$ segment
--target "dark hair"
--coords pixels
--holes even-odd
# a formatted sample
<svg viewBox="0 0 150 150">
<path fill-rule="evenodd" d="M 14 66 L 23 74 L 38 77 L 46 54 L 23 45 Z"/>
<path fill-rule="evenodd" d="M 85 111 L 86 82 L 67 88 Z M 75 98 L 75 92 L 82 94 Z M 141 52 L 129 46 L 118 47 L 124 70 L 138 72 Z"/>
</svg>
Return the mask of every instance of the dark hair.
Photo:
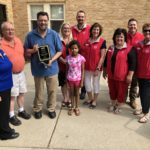
<svg viewBox="0 0 150 150">
<path fill-rule="evenodd" d="M 133 21 L 137 22 L 138 24 L 138 21 L 134 18 L 130 18 L 128 21 L 128 26 L 130 22 Z"/>
<path fill-rule="evenodd" d="M 119 35 L 123 34 L 124 36 L 125 42 L 127 42 L 127 33 L 126 29 L 122 28 L 117 28 L 114 33 L 113 36 L 113 42 L 115 46 L 116 44 L 116 40 L 115 40 L 117 35 Z"/>
<path fill-rule="evenodd" d="M 78 41 L 77 40 L 74 40 L 70 41 L 70 42 L 68 47 L 71 48 L 73 44 L 74 45 L 77 45 L 78 47 L 78 49 L 80 49 L 80 45 Z"/>
<path fill-rule="evenodd" d="M 99 27 L 100 31 L 98 37 L 102 34 L 102 30 L 103 30 L 102 26 L 98 23 L 95 23 L 91 26 L 90 31 L 90 37 L 94 36 L 92 34 L 92 32 L 93 28 L 98 27 Z"/>
<path fill-rule="evenodd" d="M 148 27 L 149 29 L 150 27 L 150 23 L 145 23 L 142 27 L 142 31 L 144 31 L 144 29 Z"/>
<path fill-rule="evenodd" d="M 79 13 L 84 13 L 86 15 L 85 11 L 81 10 L 79 10 L 76 15 L 77 17 Z"/>
<path fill-rule="evenodd" d="M 39 19 L 39 16 L 47 16 L 47 17 L 49 21 L 49 17 L 47 12 L 45 12 L 41 11 L 37 13 L 37 19 Z"/>
</svg>

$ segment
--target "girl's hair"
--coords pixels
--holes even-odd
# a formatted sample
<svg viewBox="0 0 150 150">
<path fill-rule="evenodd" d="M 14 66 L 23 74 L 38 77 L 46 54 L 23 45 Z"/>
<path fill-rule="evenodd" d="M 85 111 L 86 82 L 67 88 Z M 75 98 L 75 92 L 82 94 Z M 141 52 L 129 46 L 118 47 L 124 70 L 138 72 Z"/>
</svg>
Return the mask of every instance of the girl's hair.
<svg viewBox="0 0 150 150">
<path fill-rule="evenodd" d="M 72 40 L 69 44 L 68 48 L 69 47 L 71 50 L 72 45 L 77 45 L 78 47 L 78 49 L 80 49 L 80 45 L 78 41 L 76 40 Z"/>
<path fill-rule="evenodd" d="M 60 31 L 60 35 L 63 39 L 63 29 L 65 25 L 68 25 L 70 28 L 71 31 L 71 25 L 68 23 L 63 23 L 61 26 Z M 70 34 L 69 40 L 71 41 L 73 39 L 72 36 L 72 31 Z"/>
<path fill-rule="evenodd" d="M 124 36 L 125 42 L 127 42 L 127 33 L 126 29 L 122 28 L 117 28 L 114 33 L 113 36 L 113 42 L 115 46 L 116 44 L 116 36 L 119 35 L 123 34 Z"/>
<path fill-rule="evenodd" d="M 150 23 L 146 23 L 142 26 L 142 30 L 143 32 L 145 28 L 149 28 L 150 27 Z"/>
<path fill-rule="evenodd" d="M 97 22 L 93 24 L 90 29 L 90 37 L 92 38 L 93 37 L 92 32 L 93 28 L 98 27 L 100 30 L 98 37 L 102 34 L 102 30 L 103 30 L 102 26 L 98 23 Z"/>
</svg>

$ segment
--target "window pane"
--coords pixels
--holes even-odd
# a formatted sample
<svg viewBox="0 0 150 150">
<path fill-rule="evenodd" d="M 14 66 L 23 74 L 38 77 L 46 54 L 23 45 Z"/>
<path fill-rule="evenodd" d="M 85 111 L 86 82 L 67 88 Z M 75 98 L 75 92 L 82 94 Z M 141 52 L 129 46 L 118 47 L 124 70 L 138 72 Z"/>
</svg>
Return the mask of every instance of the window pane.
<svg viewBox="0 0 150 150">
<path fill-rule="evenodd" d="M 51 14 L 51 19 L 64 19 L 64 10 L 63 5 L 52 5 L 50 6 Z"/>
<path fill-rule="evenodd" d="M 35 29 L 37 26 L 37 21 L 31 21 L 31 29 Z"/>
<path fill-rule="evenodd" d="M 41 5 L 31 5 L 31 19 L 37 19 L 37 14 L 39 11 L 43 11 L 43 6 Z"/>
<path fill-rule="evenodd" d="M 53 21 L 49 22 L 51 23 L 51 28 L 57 32 L 59 33 L 61 25 L 62 25 L 64 21 L 63 20 L 61 21 Z"/>
</svg>

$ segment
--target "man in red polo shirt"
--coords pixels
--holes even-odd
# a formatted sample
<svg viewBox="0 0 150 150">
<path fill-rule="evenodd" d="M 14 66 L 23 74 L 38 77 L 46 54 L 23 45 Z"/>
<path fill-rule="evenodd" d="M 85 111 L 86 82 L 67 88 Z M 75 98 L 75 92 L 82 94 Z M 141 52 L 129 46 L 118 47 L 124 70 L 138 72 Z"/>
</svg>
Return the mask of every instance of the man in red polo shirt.
<svg viewBox="0 0 150 150">
<path fill-rule="evenodd" d="M 88 25 L 85 23 L 86 19 L 86 15 L 84 11 L 83 10 L 79 10 L 77 13 L 76 17 L 77 23 L 77 24 L 72 27 L 72 31 L 73 39 L 78 41 L 79 42 L 81 47 L 79 52 L 82 56 L 82 50 L 85 42 L 89 37 L 90 31 L 89 33 L 90 27 L 90 25 Z M 81 90 L 80 99 L 84 99 L 85 97 L 86 91 L 84 86 Z"/>
<path fill-rule="evenodd" d="M 144 38 L 143 34 L 137 31 L 137 23 L 138 23 L 136 19 L 132 18 L 130 20 L 129 18 L 128 25 L 128 29 L 127 42 L 129 45 L 134 46 L 140 41 L 142 41 Z M 137 95 L 138 82 L 136 77 L 135 76 L 132 78 L 132 82 L 130 86 L 129 95 L 129 105 L 134 109 L 138 108 L 137 107 L 136 101 L 135 101 L 138 94 Z"/>
<path fill-rule="evenodd" d="M 24 56 L 24 50 L 23 46 L 21 42 L 15 35 L 14 31 L 14 27 L 12 23 L 10 22 L 3 22 L 1 26 L 2 34 L 1 46 L 3 50 L 6 54 L 13 65 L 12 72 L 13 82 L 13 86 L 11 90 L 11 95 L 10 110 L 9 114 L 10 118 L 10 123 L 16 126 L 20 125 L 21 123 L 21 122 L 16 116 L 14 112 L 15 98 L 17 98 L 17 102 L 19 107 L 18 114 L 18 116 L 23 118 L 25 119 L 29 119 L 30 117 L 30 116 L 24 109 L 24 93 L 28 92 L 27 91 L 25 75 L 23 70 L 24 70 L 25 63 Z"/>
</svg>

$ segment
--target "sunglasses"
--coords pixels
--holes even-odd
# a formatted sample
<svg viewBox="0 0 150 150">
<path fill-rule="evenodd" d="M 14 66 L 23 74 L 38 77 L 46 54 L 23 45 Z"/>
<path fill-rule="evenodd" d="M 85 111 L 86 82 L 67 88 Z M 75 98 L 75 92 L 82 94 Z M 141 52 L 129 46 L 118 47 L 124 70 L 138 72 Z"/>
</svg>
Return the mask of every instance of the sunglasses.
<svg viewBox="0 0 150 150">
<path fill-rule="evenodd" d="M 144 33 L 149 32 L 150 32 L 150 29 L 145 30 L 147 29 L 143 30 L 143 32 L 146 32 Z"/>
</svg>

